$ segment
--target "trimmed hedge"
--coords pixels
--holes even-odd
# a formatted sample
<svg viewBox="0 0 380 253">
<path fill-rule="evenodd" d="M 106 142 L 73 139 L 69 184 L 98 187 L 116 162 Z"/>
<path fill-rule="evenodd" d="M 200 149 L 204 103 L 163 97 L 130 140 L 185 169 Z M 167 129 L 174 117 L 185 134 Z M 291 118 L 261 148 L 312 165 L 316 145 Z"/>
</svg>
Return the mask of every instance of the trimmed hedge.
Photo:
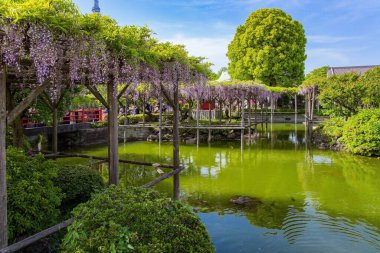
<svg viewBox="0 0 380 253">
<path fill-rule="evenodd" d="M 60 188 L 64 195 L 62 201 L 62 205 L 64 208 L 69 207 L 73 207 L 78 204 L 89 200 L 92 193 L 102 190 L 104 187 L 104 183 L 102 178 L 98 172 L 89 167 L 85 166 L 75 165 L 77 166 L 70 165 L 72 166 L 58 166 L 58 176 L 55 180 L 55 184 Z"/>
<path fill-rule="evenodd" d="M 207 232 L 204 226 L 200 221 L 198 217 L 180 203 L 166 198 L 158 192 L 141 188 L 130 188 L 126 190 L 116 186 L 112 186 L 102 193 L 93 196 L 92 200 L 79 206 L 73 210 L 74 222 L 69 228 L 63 242 L 63 252 L 181 252 L 213 252 L 214 250 Z"/>
<path fill-rule="evenodd" d="M 368 109 L 362 111 L 356 115 L 351 117 L 344 125 L 343 129 L 342 138 L 340 139 L 344 144 L 345 148 L 350 152 L 355 154 L 367 156 L 380 156 L 380 109 Z"/>
<path fill-rule="evenodd" d="M 41 154 L 34 157 L 26 156 L 25 153 L 14 148 L 8 148 L 6 161 L 7 165 L 8 208 L 8 218 L 9 228 L 8 233 L 11 242 L 28 235 L 36 233 L 48 227 L 58 223 L 60 212 L 58 208 L 60 206 L 62 194 L 59 188 L 54 185 L 54 181 L 57 177 L 57 168 L 53 161 L 45 160 Z"/>
</svg>

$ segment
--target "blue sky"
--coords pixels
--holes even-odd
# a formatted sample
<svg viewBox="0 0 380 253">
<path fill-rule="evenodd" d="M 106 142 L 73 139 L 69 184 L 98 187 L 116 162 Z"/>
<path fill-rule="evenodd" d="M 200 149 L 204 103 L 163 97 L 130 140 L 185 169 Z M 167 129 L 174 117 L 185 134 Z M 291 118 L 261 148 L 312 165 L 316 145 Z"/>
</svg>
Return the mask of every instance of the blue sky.
<svg viewBox="0 0 380 253">
<path fill-rule="evenodd" d="M 280 8 L 302 23 L 304 27 L 308 41 L 307 48 L 306 73 L 315 68 L 326 65 L 337 66 L 374 65 L 380 64 L 380 0 L 238 0 L 106 0 L 99 0 L 102 14 L 111 16 L 118 21 L 120 25 L 147 25 L 155 32 L 158 39 L 186 45 L 191 55 L 206 57 L 215 64 L 214 71 L 228 65 L 228 60 L 226 56 L 227 48 L 234 35 L 237 26 L 244 23 L 250 13 L 260 8 Z M 93 5 L 93 0 L 74 0 L 83 13 L 90 12 Z"/>
</svg>

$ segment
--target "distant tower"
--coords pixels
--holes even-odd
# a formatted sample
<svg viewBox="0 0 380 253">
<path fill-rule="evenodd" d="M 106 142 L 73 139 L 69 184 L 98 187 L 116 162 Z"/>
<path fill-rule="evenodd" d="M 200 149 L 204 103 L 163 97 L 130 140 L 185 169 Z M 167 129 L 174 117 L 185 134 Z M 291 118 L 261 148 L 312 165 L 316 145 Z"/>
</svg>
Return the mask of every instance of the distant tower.
<svg viewBox="0 0 380 253">
<path fill-rule="evenodd" d="M 94 0 L 94 7 L 92 8 L 92 12 L 96 13 L 100 13 L 99 2 L 99 0 Z"/>
</svg>

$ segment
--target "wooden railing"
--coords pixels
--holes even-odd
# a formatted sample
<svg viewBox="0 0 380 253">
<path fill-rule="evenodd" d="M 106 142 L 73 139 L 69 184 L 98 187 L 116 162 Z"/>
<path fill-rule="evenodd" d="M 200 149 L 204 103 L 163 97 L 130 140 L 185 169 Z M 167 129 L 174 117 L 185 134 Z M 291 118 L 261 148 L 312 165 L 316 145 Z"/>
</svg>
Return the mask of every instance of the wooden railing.
<svg viewBox="0 0 380 253">
<path fill-rule="evenodd" d="M 15 252 L 24 248 L 65 228 L 66 228 L 73 223 L 73 218 L 69 219 L 42 231 L 36 234 L 26 238 L 18 242 L 0 250 L 0 253 L 8 253 Z M 48 158 L 59 158 L 78 157 L 91 159 L 104 161 L 108 161 L 108 158 L 93 156 L 86 155 L 82 154 L 73 154 L 60 153 L 56 154 L 46 154 L 45 157 Z M 162 181 L 171 177 L 176 174 L 180 173 L 185 167 L 181 167 L 172 171 L 161 175 L 159 177 L 144 185 L 141 187 L 149 188 L 157 184 Z M 171 165 L 136 161 L 123 160 L 119 160 L 119 162 L 124 163 L 140 165 L 151 166 L 157 168 L 175 168 Z"/>
</svg>

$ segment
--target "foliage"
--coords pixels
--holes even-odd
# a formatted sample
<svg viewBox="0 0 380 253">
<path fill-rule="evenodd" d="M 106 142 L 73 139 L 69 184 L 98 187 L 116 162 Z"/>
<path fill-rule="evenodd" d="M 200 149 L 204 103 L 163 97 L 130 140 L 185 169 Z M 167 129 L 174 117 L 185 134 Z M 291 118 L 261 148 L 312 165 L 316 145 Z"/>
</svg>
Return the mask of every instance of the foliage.
<svg viewBox="0 0 380 253">
<path fill-rule="evenodd" d="M 308 87 L 321 85 L 327 81 L 327 72 L 328 66 L 324 66 L 313 70 L 309 73 L 307 74 L 305 79 L 303 82 L 301 87 Z"/>
<path fill-rule="evenodd" d="M 318 97 L 323 107 L 328 115 L 348 117 L 355 114 L 359 111 L 363 104 L 363 98 L 365 93 L 364 88 L 359 79 L 359 75 L 355 73 L 347 73 L 342 75 L 335 75 L 329 78 L 327 82 L 323 83 L 319 88 L 320 89 L 320 93 Z"/>
<path fill-rule="evenodd" d="M 323 122 L 321 126 L 322 132 L 323 135 L 329 137 L 331 144 L 335 143 L 342 135 L 343 133 L 343 127 L 345 123 L 344 118 L 340 117 L 333 117 L 329 119 L 328 119 Z"/>
<path fill-rule="evenodd" d="M 77 165 L 73 165 L 69 166 L 58 166 L 58 176 L 55 180 L 55 185 L 60 188 L 63 194 L 62 203 L 63 206 L 74 206 L 78 204 L 86 201 L 90 199 L 91 194 L 100 190 L 104 187 L 104 183 L 102 178 L 98 172 L 93 169 L 89 167 Z"/>
<path fill-rule="evenodd" d="M 143 121 L 143 114 L 136 114 L 134 115 L 130 115 L 126 116 L 128 117 L 129 124 L 135 124 L 142 123 Z M 157 122 L 159 121 L 159 114 L 157 113 L 154 113 L 150 114 L 145 114 L 145 121 L 146 123 Z M 162 116 L 162 120 L 163 122 L 172 121 L 173 119 L 173 114 L 164 113 Z M 124 125 L 125 116 L 120 116 L 119 119 L 119 123 L 120 125 Z"/>
<path fill-rule="evenodd" d="M 292 19 L 291 16 L 279 9 L 259 9 L 251 14 L 247 19 L 244 25 L 238 27 L 234 38 L 229 46 L 227 55 L 230 61 L 228 69 L 230 75 L 233 79 L 248 80 L 256 80 L 272 86 L 293 86 L 301 82 L 304 77 L 304 62 L 306 58 L 305 52 L 306 40 L 305 34 L 301 23 Z"/>
<path fill-rule="evenodd" d="M 356 115 L 351 117 L 345 124 L 343 128 L 342 140 L 346 149 L 350 152 L 361 155 L 370 156 L 380 156 L 380 109 L 367 109 L 362 111 Z"/>
<path fill-rule="evenodd" d="M 9 235 L 11 242 L 26 235 L 30 235 L 38 232 L 58 222 L 59 212 L 58 208 L 61 202 L 61 193 L 59 188 L 55 186 L 53 182 L 57 176 L 57 168 L 53 162 L 45 160 L 42 155 L 31 157 L 26 156 L 23 151 L 20 151 L 13 148 L 7 148 L 7 175 L 8 201 Z"/>
<path fill-rule="evenodd" d="M 90 125 L 92 128 L 100 128 L 107 127 L 108 125 L 108 121 L 100 121 L 96 122 L 91 122 Z"/>
<path fill-rule="evenodd" d="M 379 108 L 380 106 L 380 67 L 376 67 L 371 70 L 367 71 L 360 79 L 361 85 L 363 86 L 364 92 L 363 103 L 365 107 L 370 108 Z"/>
<path fill-rule="evenodd" d="M 194 214 L 180 203 L 166 198 L 157 192 L 148 189 L 138 188 L 130 188 L 126 190 L 116 186 L 112 186 L 103 192 L 93 197 L 91 201 L 80 205 L 73 210 L 74 222 L 69 228 L 63 242 L 63 252 L 186 252 L 213 252 L 213 248 L 206 230 L 204 226 Z"/>
</svg>

